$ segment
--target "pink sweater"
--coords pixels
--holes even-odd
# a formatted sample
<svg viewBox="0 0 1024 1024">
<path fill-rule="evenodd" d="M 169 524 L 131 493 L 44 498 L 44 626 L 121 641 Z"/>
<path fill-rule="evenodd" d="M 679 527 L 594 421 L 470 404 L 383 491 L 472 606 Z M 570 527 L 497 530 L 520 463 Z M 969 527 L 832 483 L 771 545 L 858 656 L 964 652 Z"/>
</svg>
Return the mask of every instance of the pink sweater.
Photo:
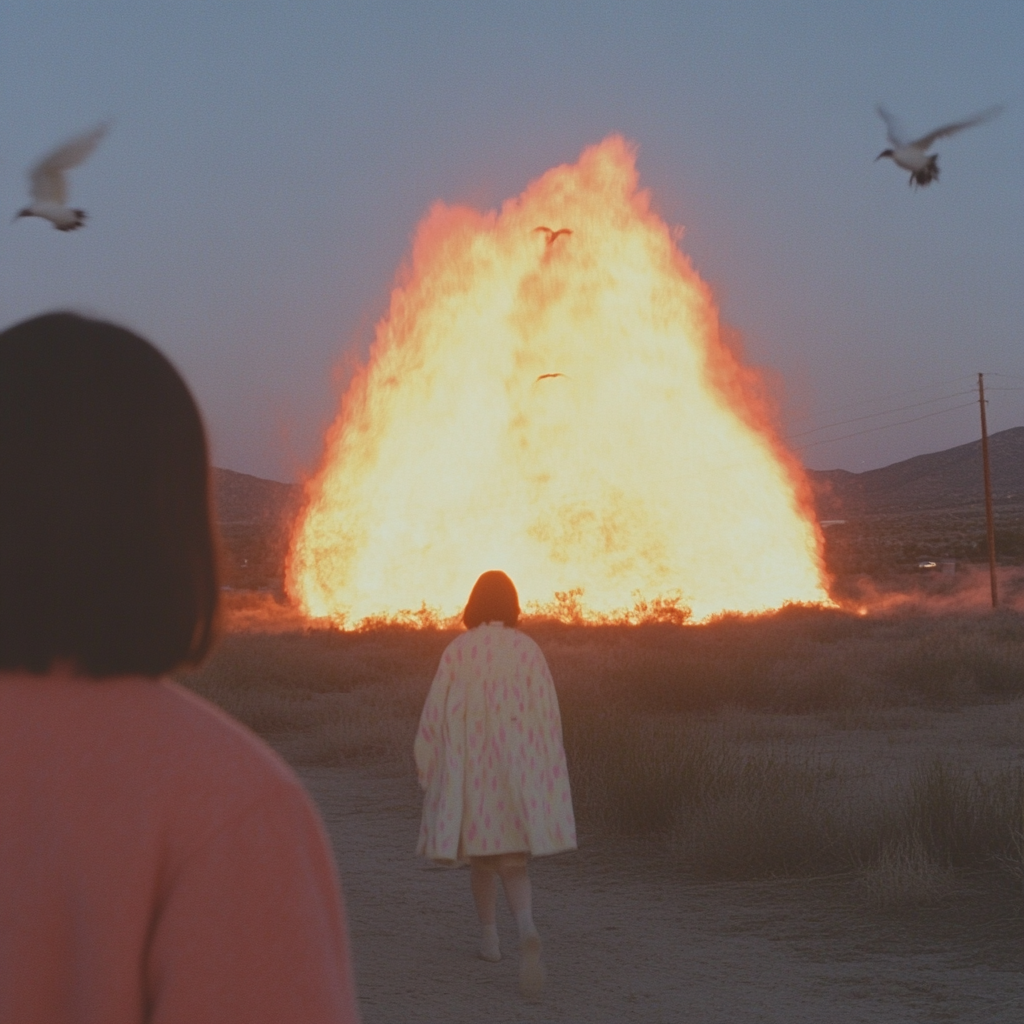
<svg viewBox="0 0 1024 1024">
<path fill-rule="evenodd" d="M 171 683 L 129 678 L 102 681 L 0 673 L 0 1022 L 218 1024 L 358 1021 L 341 902 L 333 861 L 318 819 L 295 776 L 264 744 L 213 707 Z"/>
</svg>

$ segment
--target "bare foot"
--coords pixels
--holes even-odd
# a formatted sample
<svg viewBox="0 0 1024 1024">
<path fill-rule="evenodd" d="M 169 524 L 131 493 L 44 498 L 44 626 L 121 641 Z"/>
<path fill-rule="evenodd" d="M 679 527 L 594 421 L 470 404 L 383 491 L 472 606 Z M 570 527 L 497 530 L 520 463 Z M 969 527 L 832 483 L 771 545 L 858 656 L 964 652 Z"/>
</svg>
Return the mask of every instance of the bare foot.
<svg viewBox="0 0 1024 1024">
<path fill-rule="evenodd" d="M 545 985 L 546 973 L 541 958 L 541 942 L 538 934 L 532 933 L 522 938 L 520 946 L 520 992 L 526 998 L 535 998 L 540 996 Z"/>
<path fill-rule="evenodd" d="M 501 961 L 501 955 L 498 936 L 496 928 L 489 928 L 485 927 L 482 934 L 481 941 L 478 953 L 479 957 L 486 961 L 495 963 Z"/>
</svg>

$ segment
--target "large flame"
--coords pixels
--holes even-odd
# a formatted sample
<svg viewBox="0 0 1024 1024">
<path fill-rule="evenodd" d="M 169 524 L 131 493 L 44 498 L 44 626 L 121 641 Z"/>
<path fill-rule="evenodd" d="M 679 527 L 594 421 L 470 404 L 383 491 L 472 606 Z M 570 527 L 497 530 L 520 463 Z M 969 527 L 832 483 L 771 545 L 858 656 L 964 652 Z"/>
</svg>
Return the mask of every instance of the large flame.
<svg viewBox="0 0 1024 1024">
<path fill-rule="evenodd" d="M 410 264 L 402 274 L 365 366 L 348 389 L 293 538 L 287 588 L 307 614 L 349 624 L 425 608 L 445 617 L 459 612 L 477 575 L 495 567 L 510 573 L 524 602 L 556 608 L 575 617 L 630 620 L 653 609 L 689 607 L 698 620 L 724 610 L 752 612 L 794 601 L 826 601 L 817 531 L 798 466 L 781 448 L 756 397 L 756 374 L 742 367 L 723 342 L 711 295 L 639 189 L 633 150 L 622 138 L 612 137 L 584 152 L 576 165 L 553 168 L 495 213 L 436 204 L 418 228 Z"/>
</svg>

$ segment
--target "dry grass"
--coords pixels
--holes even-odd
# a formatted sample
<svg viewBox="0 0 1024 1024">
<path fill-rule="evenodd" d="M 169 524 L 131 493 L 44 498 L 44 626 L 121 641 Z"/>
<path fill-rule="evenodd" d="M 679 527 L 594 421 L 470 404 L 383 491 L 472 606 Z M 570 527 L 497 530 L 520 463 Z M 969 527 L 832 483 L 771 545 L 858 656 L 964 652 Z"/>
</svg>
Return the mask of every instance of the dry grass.
<svg viewBox="0 0 1024 1024">
<path fill-rule="evenodd" d="M 1018 893 L 1024 876 L 1024 772 L 1011 762 L 1017 748 L 1003 736 L 1001 767 L 919 757 L 896 776 L 862 771 L 817 742 L 824 733 L 859 743 L 864 736 L 886 736 L 900 750 L 923 717 L 1024 695 L 1024 622 L 1014 614 L 866 620 L 836 612 L 795 608 L 755 619 L 729 617 L 704 626 L 574 627 L 535 622 L 525 627 L 545 649 L 558 687 L 580 831 L 645 838 L 686 871 L 708 877 L 745 878 L 852 873 L 870 904 L 889 909 L 941 900 L 971 871 L 1013 882 Z M 227 636 L 207 666 L 183 680 L 264 736 L 296 763 L 335 763 L 348 758 L 372 758 L 383 768 L 412 776 L 411 746 L 422 701 L 450 632 L 389 628 L 358 632 Z"/>
<path fill-rule="evenodd" d="M 916 835 L 900 836 L 884 848 L 877 862 L 865 868 L 860 879 L 861 888 L 868 901 L 877 909 L 886 910 L 928 905 L 942 900 L 954 890 L 956 878 L 951 867 L 932 858 Z"/>
<path fill-rule="evenodd" d="M 589 704 L 617 702 L 657 713 L 705 710 L 733 706 L 765 711 L 790 712 L 925 705 L 953 706 L 1024 694 L 1024 618 L 1015 613 L 929 617 L 862 618 L 842 612 L 794 606 L 762 617 L 727 616 L 702 626 L 661 626 L 573 628 L 550 624 L 526 628 L 543 647 L 566 702 L 579 698 Z"/>
<path fill-rule="evenodd" d="M 431 676 L 416 670 L 438 660 L 446 640 L 435 635 L 407 630 L 387 630 L 363 637 L 353 644 L 350 635 L 330 632 L 285 635 L 239 634 L 226 637 L 201 670 L 182 676 L 182 682 L 219 706 L 269 741 L 294 763 L 336 764 L 350 758 L 373 758 L 413 772 L 411 750 L 420 708 Z"/>
<path fill-rule="evenodd" d="M 996 870 L 1011 878 L 1021 878 L 1021 815 L 1024 808 L 1024 772 L 1018 767 L 972 771 L 940 760 L 919 762 L 906 779 L 866 779 L 800 741 L 786 742 L 776 737 L 777 726 L 766 730 L 767 739 L 750 740 L 749 720 L 741 720 L 741 735 L 729 718 L 700 722 L 599 713 L 567 723 L 565 733 L 578 816 L 585 830 L 661 839 L 681 868 L 703 877 L 744 879 L 857 872 L 871 879 L 872 902 L 889 905 L 913 904 L 947 890 L 937 884 L 957 871 Z"/>
</svg>

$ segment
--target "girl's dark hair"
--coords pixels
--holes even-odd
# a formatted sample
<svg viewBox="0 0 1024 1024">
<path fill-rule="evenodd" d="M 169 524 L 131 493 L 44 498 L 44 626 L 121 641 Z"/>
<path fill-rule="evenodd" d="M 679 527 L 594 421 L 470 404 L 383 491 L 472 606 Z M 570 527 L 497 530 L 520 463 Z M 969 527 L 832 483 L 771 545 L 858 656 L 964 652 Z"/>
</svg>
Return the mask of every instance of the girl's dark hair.
<svg viewBox="0 0 1024 1024">
<path fill-rule="evenodd" d="M 92 678 L 134 673 L 155 677 L 183 664 L 199 663 L 211 645 L 219 592 L 210 505 L 207 443 L 198 408 L 181 376 L 154 346 L 122 327 L 68 313 L 53 313 L 22 322 L 0 334 L 0 661 L 0 668 L 46 673 L 57 661 L 66 661 Z"/>
<path fill-rule="evenodd" d="M 466 627 L 471 629 L 483 623 L 501 621 L 508 627 L 514 627 L 518 621 L 520 610 L 517 591 L 512 581 L 503 571 L 489 571 L 482 574 L 475 583 L 463 614 L 462 620 Z"/>
</svg>

